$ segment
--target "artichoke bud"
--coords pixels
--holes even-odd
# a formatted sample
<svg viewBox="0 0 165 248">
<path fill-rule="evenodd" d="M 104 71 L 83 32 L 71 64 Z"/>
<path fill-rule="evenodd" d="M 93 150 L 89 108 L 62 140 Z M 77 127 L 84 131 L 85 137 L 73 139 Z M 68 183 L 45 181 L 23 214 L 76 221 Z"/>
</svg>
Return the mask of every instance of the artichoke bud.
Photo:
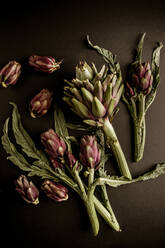
<svg viewBox="0 0 165 248">
<path fill-rule="evenodd" d="M 88 107 L 89 106 L 90 107 L 93 100 L 93 94 L 92 96 L 91 92 L 84 88 L 81 88 L 82 95 L 84 100 Z"/>
<path fill-rule="evenodd" d="M 68 199 L 68 189 L 62 185 L 58 183 L 56 183 L 47 179 L 47 180 L 44 181 L 41 188 L 46 194 L 47 196 L 48 197 L 55 201 L 60 202 L 64 201 Z"/>
<path fill-rule="evenodd" d="M 90 136 L 86 135 L 81 139 L 80 146 L 80 160 L 83 165 L 90 168 L 94 168 L 99 164 L 101 155 L 101 151 L 98 147 L 97 142 L 95 136 Z"/>
<path fill-rule="evenodd" d="M 66 151 L 66 145 L 64 141 L 53 129 L 49 129 L 49 130 L 41 134 L 41 141 L 45 148 L 46 153 L 52 158 L 57 159 L 55 158 L 63 157 Z"/>
<path fill-rule="evenodd" d="M 77 113 L 77 114 L 83 118 L 89 118 L 89 112 L 87 107 L 82 103 L 74 98 L 72 98 L 72 102 L 74 107 L 74 109 Z"/>
<path fill-rule="evenodd" d="M 29 107 L 31 116 L 34 118 L 44 116 L 42 115 L 46 114 L 50 107 L 52 102 L 53 96 L 52 98 L 53 94 L 53 93 L 48 91 L 47 89 L 42 89 L 38 94 L 34 96 L 30 103 Z"/>
<path fill-rule="evenodd" d="M 92 107 L 92 112 L 95 117 L 99 117 L 100 118 L 104 116 L 106 112 L 106 110 L 104 106 L 97 97 L 95 97 L 93 98 Z"/>
<path fill-rule="evenodd" d="M 60 69 L 60 64 L 61 64 L 63 60 L 59 61 L 61 62 L 56 62 L 54 58 L 50 56 L 45 56 L 31 55 L 29 58 L 29 63 L 35 70 L 44 72 L 49 73 L 51 73 L 59 69 Z"/>
<path fill-rule="evenodd" d="M 23 200 L 24 200 L 28 203 L 30 203 L 36 205 L 39 203 L 39 198 L 38 200 L 39 194 L 39 192 L 35 185 L 34 185 L 32 181 L 29 181 L 25 175 L 21 175 L 16 181 L 15 183 L 16 187 L 16 191 L 19 193 Z"/>
<path fill-rule="evenodd" d="M 0 83 L 3 87 L 7 88 L 10 85 L 15 85 L 21 73 L 21 66 L 18 62 L 14 61 L 10 61 L 8 64 L 3 67 L 0 71 Z"/>
<path fill-rule="evenodd" d="M 91 67 L 84 61 L 85 62 L 81 61 L 80 61 L 78 65 L 76 67 L 76 78 L 80 80 L 82 80 L 82 81 L 87 79 L 92 80 L 94 76 L 94 73 Z"/>
<path fill-rule="evenodd" d="M 96 81 L 94 87 L 94 94 L 102 103 L 103 94 L 103 90 L 102 85 L 100 81 Z"/>
<path fill-rule="evenodd" d="M 135 69 L 135 73 L 133 73 L 132 78 L 132 79 L 135 84 L 136 89 L 144 94 L 149 94 L 149 93 L 151 89 L 153 79 L 152 74 L 149 63 L 144 63 L 142 64 L 138 64 L 136 68 Z"/>
</svg>

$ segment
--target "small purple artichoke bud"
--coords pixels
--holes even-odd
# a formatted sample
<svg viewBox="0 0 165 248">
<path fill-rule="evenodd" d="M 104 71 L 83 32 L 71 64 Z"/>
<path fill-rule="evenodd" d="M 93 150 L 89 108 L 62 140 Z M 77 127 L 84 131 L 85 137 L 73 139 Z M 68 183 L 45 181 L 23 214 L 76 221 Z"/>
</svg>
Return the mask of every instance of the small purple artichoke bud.
<svg viewBox="0 0 165 248">
<path fill-rule="evenodd" d="M 55 183 L 49 180 L 45 180 L 42 185 L 41 187 L 44 192 L 45 192 L 48 197 L 54 200 L 59 202 L 64 201 L 68 199 L 68 189 L 62 185 L 58 183 Z"/>
<path fill-rule="evenodd" d="M 144 64 L 139 64 L 136 68 L 135 72 L 132 76 L 132 78 L 136 88 L 144 94 L 146 95 L 149 94 L 152 88 L 153 78 L 149 63 L 142 63 Z"/>
<path fill-rule="evenodd" d="M 50 56 L 45 56 L 31 55 L 29 58 L 29 63 L 35 70 L 45 72 L 47 73 L 51 73 L 55 71 L 56 70 L 60 69 L 60 64 L 62 63 L 62 59 L 60 62 L 56 62 L 54 58 Z"/>
<path fill-rule="evenodd" d="M 10 85 L 15 85 L 21 73 L 21 66 L 18 62 L 14 61 L 10 61 L 8 64 L 3 67 L 0 71 L 0 83 L 3 87 L 7 88 Z"/>
<path fill-rule="evenodd" d="M 33 203 L 31 204 L 37 205 L 39 202 L 38 198 L 39 194 L 39 192 L 35 185 L 34 185 L 32 181 L 28 181 L 27 177 L 23 175 L 22 175 L 16 180 L 15 185 L 16 183 L 16 190 L 20 195 L 22 198 L 23 199 L 28 203 Z"/>
<path fill-rule="evenodd" d="M 126 94 L 129 96 L 127 97 L 132 97 L 136 94 L 135 93 L 133 89 L 127 81 L 126 86 Z"/>
<path fill-rule="evenodd" d="M 35 96 L 34 96 L 30 103 L 30 106 L 29 106 L 31 117 L 35 118 L 40 117 L 46 114 L 49 109 L 50 108 L 53 97 L 52 98 L 53 94 L 53 93 L 48 91 L 47 89 L 43 89 Z"/>
<path fill-rule="evenodd" d="M 76 159 L 72 153 L 70 152 L 66 152 L 66 156 L 67 156 L 66 160 L 71 169 L 73 168 L 77 160 Z"/>
<path fill-rule="evenodd" d="M 63 139 L 60 137 L 58 135 L 53 129 L 49 129 L 49 130 L 41 134 L 41 141 L 43 144 L 45 148 L 46 153 L 52 158 L 57 159 L 55 158 L 63 157 L 66 151 L 66 145 Z"/>
<path fill-rule="evenodd" d="M 97 142 L 95 136 L 90 136 L 86 135 L 81 139 L 80 146 L 80 155 L 79 153 L 81 163 L 85 166 L 89 167 L 90 168 L 94 168 L 99 164 L 101 156 L 101 151 L 98 147 Z"/>
</svg>

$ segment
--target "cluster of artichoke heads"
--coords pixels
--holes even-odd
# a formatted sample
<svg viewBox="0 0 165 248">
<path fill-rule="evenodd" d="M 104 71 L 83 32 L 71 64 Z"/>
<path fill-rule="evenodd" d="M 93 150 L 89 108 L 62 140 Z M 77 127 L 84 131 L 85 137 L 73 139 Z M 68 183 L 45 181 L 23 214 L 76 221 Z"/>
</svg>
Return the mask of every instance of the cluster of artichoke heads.
<svg viewBox="0 0 165 248">
<path fill-rule="evenodd" d="M 60 64 L 61 64 L 63 60 L 56 62 L 55 58 L 51 57 L 53 56 L 48 56 L 31 55 L 28 59 L 29 65 L 33 67 L 35 70 L 47 73 L 52 73 L 57 70 L 60 69 Z M 9 61 L 0 71 L 0 83 L 3 87 L 7 88 L 10 85 L 15 85 L 17 82 L 20 76 L 21 72 L 21 67 L 22 67 L 20 63 L 16 61 Z"/>
<path fill-rule="evenodd" d="M 49 129 L 49 130 L 41 134 L 41 141 L 45 148 L 45 152 L 48 154 L 50 161 L 51 161 L 54 168 L 63 168 L 66 164 L 71 168 L 69 169 L 73 169 L 74 165 L 76 164 L 77 160 L 73 154 L 73 153 L 69 152 L 67 148 L 67 146 L 64 141 L 53 129 Z M 99 164 L 101 157 L 101 151 L 98 146 L 98 144 L 95 136 L 89 135 L 85 135 L 81 138 L 80 145 L 80 149 L 79 156 L 81 164 L 86 168 L 96 168 Z"/>
<path fill-rule="evenodd" d="M 75 78 L 71 81 L 66 81 L 68 85 L 64 89 L 64 101 L 71 106 L 71 109 L 83 119 L 85 123 L 95 126 L 99 126 L 103 125 L 104 120 L 107 116 L 111 120 L 117 110 L 117 105 L 120 99 L 124 86 L 122 83 L 122 79 L 121 74 L 117 75 L 116 73 L 108 73 L 108 69 L 104 65 L 99 72 L 98 72 L 94 63 L 90 66 L 85 62 L 80 62 L 76 67 Z"/>
<path fill-rule="evenodd" d="M 16 191 L 19 193 L 23 200 L 29 204 L 31 204 L 35 205 L 39 204 L 39 191 L 32 181 L 28 181 L 30 180 L 24 175 L 21 175 L 15 182 L 16 187 Z M 50 180 L 47 179 L 42 183 L 41 188 L 49 198 L 58 202 L 64 201 L 68 199 L 68 189 L 62 185 L 58 183 L 56 183 Z"/>
</svg>

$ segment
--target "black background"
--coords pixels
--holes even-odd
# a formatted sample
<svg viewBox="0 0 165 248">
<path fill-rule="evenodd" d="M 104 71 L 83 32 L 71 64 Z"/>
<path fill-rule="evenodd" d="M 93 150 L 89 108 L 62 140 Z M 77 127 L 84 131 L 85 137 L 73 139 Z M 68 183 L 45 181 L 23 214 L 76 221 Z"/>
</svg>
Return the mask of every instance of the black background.
<svg viewBox="0 0 165 248">
<path fill-rule="evenodd" d="M 5 89 L 0 87 L 0 132 L 2 136 L 2 125 L 11 112 L 10 100 L 18 104 L 24 126 L 39 145 L 39 134 L 53 126 L 53 108 L 50 109 L 49 113 L 40 119 L 32 119 L 29 114 L 28 105 L 31 98 L 43 88 L 53 90 L 56 100 L 62 91 L 64 77 L 70 80 L 74 75 L 74 69 L 79 60 L 85 60 L 89 63 L 94 62 L 99 69 L 103 63 L 102 58 L 86 46 L 85 35 L 89 34 L 92 41 L 97 44 L 110 50 L 117 55 L 124 75 L 127 64 L 131 62 L 134 47 L 143 32 L 147 33 L 144 45 L 143 59 L 150 62 L 152 50 L 157 41 L 162 41 L 165 45 L 165 3 L 161 1 L 85 1 L 51 1 L 37 2 L 7 3 L 1 6 L 0 23 L 0 67 L 4 66 L 9 60 L 16 60 L 22 64 L 22 74 L 16 86 Z M 165 243 L 165 175 L 154 180 L 128 185 L 116 189 L 108 188 L 108 192 L 113 209 L 120 224 L 122 232 L 118 233 L 109 228 L 100 217 L 100 231 L 98 237 L 94 238 L 84 209 L 79 198 L 71 190 L 68 202 L 59 203 L 53 202 L 41 194 L 40 199 L 40 204 L 34 207 L 24 203 L 14 189 L 14 180 L 22 173 L 6 159 L 6 154 L 1 145 L 0 182 L 1 216 L 0 220 L 1 230 L 1 243 L 6 246 L 10 244 L 19 247 L 86 247 L 93 248 L 142 247 L 164 247 Z M 114 120 L 114 126 L 128 161 L 133 177 L 137 176 L 149 170 L 157 163 L 165 161 L 165 119 L 164 115 L 165 75 L 165 53 L 162 49 L 160 66 L 161 72 L 161 83 L 158 90 L 156 99 L 146 116 L 147 134 L 145 151 L 143 160 L 137 164 L 132 162 L 132 141 L 130 119 L 125 105 L 120 102 L 120 112 Z M 27 57 L 32 54 L 47 55 L 53 56 L 58 60 L 65 58 L 60 70 L 51 75 L 47 75 L 33 71 L 27 64 Z M 76 118 L 60 100 L 60 105 L 63 109 L 66 116 L 69 120 Z"/>
</svg>

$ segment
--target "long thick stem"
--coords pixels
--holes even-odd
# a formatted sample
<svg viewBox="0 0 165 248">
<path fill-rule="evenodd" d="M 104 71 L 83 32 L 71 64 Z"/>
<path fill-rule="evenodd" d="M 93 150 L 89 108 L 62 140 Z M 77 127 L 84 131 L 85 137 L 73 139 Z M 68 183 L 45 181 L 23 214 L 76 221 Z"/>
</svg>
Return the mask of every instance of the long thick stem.
<svg viewBox="0 0 165 248">
<path fill-rule="evenodd" d="M 141 123 L 137 120 L 134 120 L 134 158 L 135 162 L 137 162 L 141 160 L 143 156 L 145 143 L 146 131 L 145 123 L 145 119 L 144 117 Z"/>
<path fill-rule="evenodd" d="M 104 210 L 103 206 L 94 195 L 94 192 L 97 185 L 99 185 L 100 181 L 96 179 L 96 181 L 94 181 L 98 183 L 94 183 L 93 183 L 89 189 L 88 192 L 88 199 L 91 200 L 93 199 L 96 205 L 96 208 L 97 210 L 102 216 L 105 220 L 114 230 L 119 231 L 120 231 L 120 227 L 117 220 L 115 215 L 113 211 L 109 201 L 108 202 L 108 213 Z M 103 184 L 101 184 L 101 186 L 106 186 Z M 101 209 L 101 213 L 100 211 Z"/>
<path fill-rule="evenodd" d="M 112 125 L 109 120 L 110 119 L 106 118 L 103 126 L 103 130 L 107 138 L 107 141 L 110 146 L 118 164 L 121 174 L 129 179 L 132 179 L 131 173 L 130 173 L 126 159 L 119 142 Z"/>
<path fill-rule="evenodd" d="M 83 183 L 79 175 L 79 172 L 77 171 L 75 171 L 75 178 L 77 182 L 77 183 L 79 186 L 81 192 L 80 195 L 85 205 L 89 218 L 92 228 L 94 236 L 97 236 L 99 231 L 99 223 L 97 215 L 95 208 L 93 197 L 88 198 L 88 194 L 86 194 L 85 188 Z M 93 183 L 93 180 L 90 182 Z"/>
<path fill-rule="evenodd" d="M 137 162 L 141 160 L 143 156 L 145 143 L 146 132 L 145 121 L 145 95 L 141 94 L 138 96 L 137 103 L 138 114 L 136 118 L 133 118 L 134 126 L 134 158 L 135 162 Z"/>
</svg>

